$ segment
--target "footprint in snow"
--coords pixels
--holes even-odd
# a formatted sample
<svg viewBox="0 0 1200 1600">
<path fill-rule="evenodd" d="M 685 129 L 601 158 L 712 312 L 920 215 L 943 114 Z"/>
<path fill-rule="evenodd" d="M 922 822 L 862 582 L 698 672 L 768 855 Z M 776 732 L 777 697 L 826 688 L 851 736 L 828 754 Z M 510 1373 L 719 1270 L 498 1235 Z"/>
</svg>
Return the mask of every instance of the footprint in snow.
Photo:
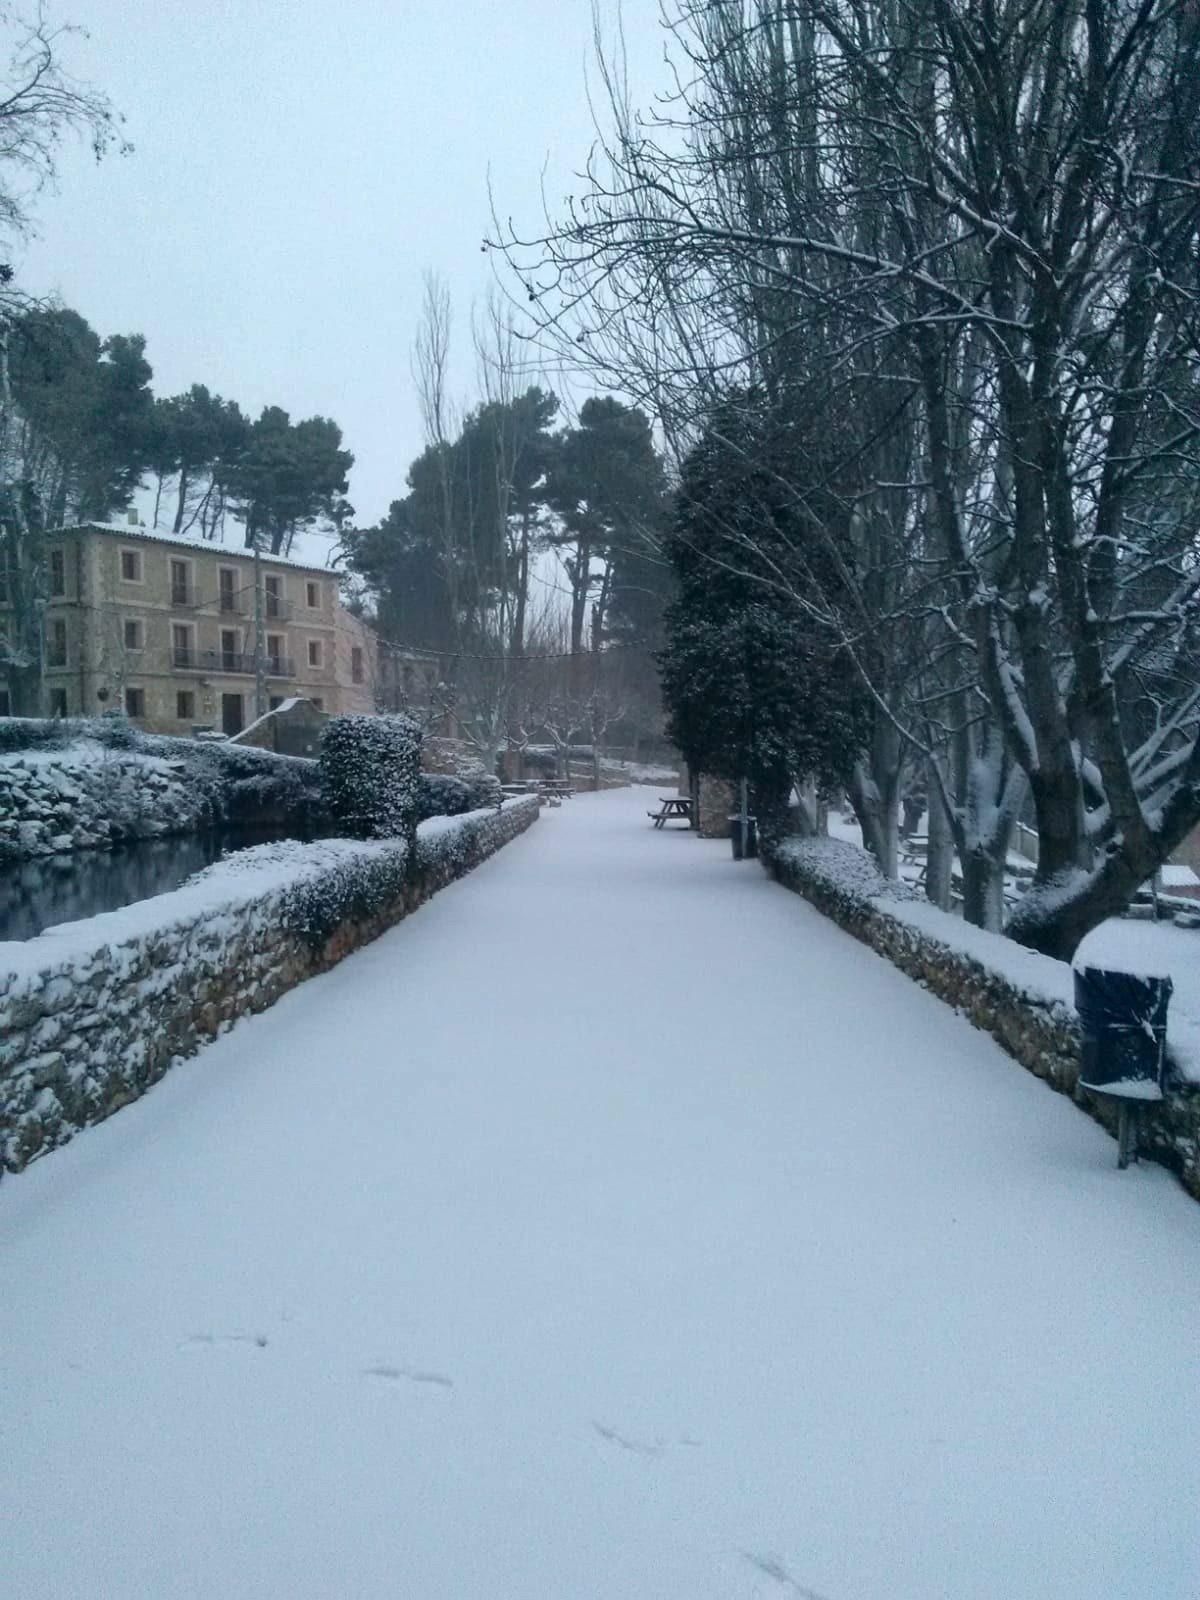
<svg viewBox="0 0 1200 1600">
<path fill-rule="evenodd" d="M 454 1387 L 453 1379 L 441 1373 L 413 1368 L 380 1365 L 364 1369 L 364 1375 L 390 1382 L 400 1383 L 405 1381 L 421 1385 L 430 1385 L 450 1389 Z"/>
<path fill-rule="evenodd" d="M 262 1334 L 234 1334 L 226 1335 L 198 1334 L 181 1341 L 178 1347 L 181 1351 L 213 1347 L 225 1344 L 236 1344 L 251 1345 L 261 1349 L 268 1346 L 268 1338 Z"/>
<path fill-rule="evenodd" d="M 598 1421 L 593 1421 L 592 1426 L 600 1437 L 628 1452 L 647 1457 L 657 1457 L 662 1455 L 664 1448 L 664 1441 L 660 1438 L 651 1443 L 640 1441 L 620 1433 L 616 1430 Z"/>
<path fill-rule="evenodd" d="M 826 1600 L 823 1596 L 797 1581 L 778 1557 L 770 1554 L 758 1554 L 744 1550 L 739 1552 L 743 1558 L 763 1574 L 803 1600 Z"/>
</svg>

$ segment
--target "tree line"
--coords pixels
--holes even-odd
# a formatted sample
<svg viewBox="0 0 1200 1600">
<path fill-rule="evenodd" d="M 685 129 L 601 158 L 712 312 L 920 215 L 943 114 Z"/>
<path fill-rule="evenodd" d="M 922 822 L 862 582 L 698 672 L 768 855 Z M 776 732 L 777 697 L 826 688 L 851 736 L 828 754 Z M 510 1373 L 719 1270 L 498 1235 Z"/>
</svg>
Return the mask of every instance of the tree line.
<svg viewBox="0 0 1200 1600">
<path fill-rule="evenodd" d="M 668 543 L 680 578 L 666 672 L 680 741 L 703 764 L 738 757 L 768 794 L 815 768 L 845 781 L 868 844 L 887 873 L 897 871 L 897 800 L 918 784 L 929 797 L 931 896 L 945 903 L 956 855 L 967 917 L 1053 955 L 1069 957 L 1087 930 L 1122 908 L 1200 819 L 1200 9 L 1161 0 L 683 0 L 665 18 L 677 89 L 650 115 L 623 100 L 620 70 L 609 69 L 611 117 L 578 196 L 535 237 L 496 233 L 546 345 L 640 400 L 673 443 L 683 492 Z M 1008 847 L 1019 816 L 1036 828 L 1039 858 L 1033 887 L 1006 913 L 1003 892 Z M 703 667 L 721 684 L 741 674 L 718 751 L 686 693 Z"/>
<path fill-rule="evenodd" d="M 346 529 L 342 541 L 348 565 L 365 586 L 383 637 L 438 657 L 442 678 L 433 711 L 449 713 L 490 769 L 502 748 L 526 748 L 536 733 L 565 746 L 574 736 L 587 741 L 622 719 L 649 725 L 658 701 L 650 652 L 657 646 L 668 572 L 655 554 L 669 509 L 667 473 L 645 411 L 610 396 L 591 396 L 568 421 L 559 397 L 541 381 L 530 382 L 509 320 L 492 302 L 472 326 L 478 396 L 472 404 L 454 404 L 449 397 L 451 307 L 444 284 L 429 278 L 413 363 L 427 441 L 406 472 L 406 491 L 375 527 Z"/>
</svg>

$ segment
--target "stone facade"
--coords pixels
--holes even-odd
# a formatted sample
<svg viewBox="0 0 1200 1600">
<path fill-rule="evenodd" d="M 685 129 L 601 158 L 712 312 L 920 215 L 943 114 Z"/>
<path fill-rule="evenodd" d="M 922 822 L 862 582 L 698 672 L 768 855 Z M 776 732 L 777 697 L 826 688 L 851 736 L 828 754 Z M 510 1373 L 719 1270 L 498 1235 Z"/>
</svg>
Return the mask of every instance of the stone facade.
<svg viewBox="0 0 1200 1600">
<path fill-rule="evenodd" d="M 172 894 L 7 948 L 18 953 L 7 971 L 0 969 L 0 1170 L 13 1172 L 139 1097 L 171 1067 L 244 1015 L 264 1010 L 291 988 L 371 941 L 530 826 L 540 814 L 537 799 L 521 799 L 494 811 L 423 824 L 410 871 L 404 844 L 332 842 L 262 856 L 262 865 L 236 857 L 221 876 L 205 875 Z M 281 859 L 294 865 L 292 882 L 278 867 Z M 375 910 L 362 914 L 363 890 Z M 300 908 L 318 908 L 315 921 Z"/>
<path fill-rule="evenodd" d="M 847 874 L 821 869 L 819 847 L 832 841 L 811 841 L 805 849 L 784 846 L 767 865 L 776 881 L 807 899 L 815 908 L 966 1016 L 975 1026 L 990 1034 L 1012 1057 L 1054 1089 L 1066 1095 L 1111 1132 L 1116 1132 L 1117 1112 L 1112 1100 L 1079 1088 L 1082 1039 L 1073 1009 L 1033 994 L 1004 974 L 905 921 L 901 904 L 888 908 L 887 899 L 898 887 L 882 878 L 864 853 L 856 882 L 847 882 Z M 1143 1106 L 1141 1152 L 1176 1172 L 1188 1193 L 1200 1200 L 1200 1087 L 1175 1079 L 1170 1080 L 1164 1101 Z"/>
<path fill-rule="evenodd" d="M 46 612 L 45 714 L 76 717 L 123 709 L 141 729 L 187 735 L 196 724 L 235 734 L 255 716 L 255 561 L 245 548 L 207 543 L 133 525 L 90 523 L 60 530 L 47 544 L 52 584 Z M 339 600 L 340 574 L 269 554 L 260 560 L 269 705 L 303 694 L 329 713 L 374 710 L 374 634 L 345 611 Z M 0 675 L 0 715 L 14 710 Z M 7 597 L 0 592 L 0 633 L 3 629 Z"/>
<path fill-rule="evenodd" d="M 729 838 L 731 830 L 729 818 L 737 809 L 735 785 L 727 781 L 703 775 L 699 782 L 698 831 L 701 837 L 712 839 Z"/>
</svg>

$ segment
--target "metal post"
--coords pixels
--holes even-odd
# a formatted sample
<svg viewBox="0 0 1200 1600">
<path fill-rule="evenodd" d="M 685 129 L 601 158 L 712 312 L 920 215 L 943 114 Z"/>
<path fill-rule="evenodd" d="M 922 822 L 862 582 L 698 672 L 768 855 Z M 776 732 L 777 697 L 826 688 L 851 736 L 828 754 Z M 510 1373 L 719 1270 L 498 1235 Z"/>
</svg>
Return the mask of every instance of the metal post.
<svg viewBox="0 0 1200 1600">
<path fill-rule="evenodd" d="M 748 835 L 749 831 L 748 816 L 748 781 L 744 777 L 740 780 L 739 791 L 739 824 L 741 836 L 741 852 L 743 861 L 748 858 Z"/>
<path fill-rule="evenodd" d="M 257 530 L 252 538 L 255 617 L 255 690 L 256 720 L 266 714 L 268 707 L 267 684 L 266 680 L 263 597 L 260 553 Z"/>
</svg>

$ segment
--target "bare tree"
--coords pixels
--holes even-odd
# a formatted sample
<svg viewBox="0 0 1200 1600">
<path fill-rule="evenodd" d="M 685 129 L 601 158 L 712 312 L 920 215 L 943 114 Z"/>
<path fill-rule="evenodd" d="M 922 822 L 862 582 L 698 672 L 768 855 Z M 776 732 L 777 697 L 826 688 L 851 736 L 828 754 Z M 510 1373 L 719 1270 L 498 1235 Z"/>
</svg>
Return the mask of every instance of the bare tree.
<svg viewBox="0 0 1200 1600">
<path fill-rule="evenodd" d="M 887 7 L 870 0 L 680 0 L 668 23 L 687 70 L 657 127 L 615 107 L 614 135 L 592 164 L 584 196 L 539 239 L 504 241 L 550 336 L 562 332 L 603 371 L 645 387 L 682 430 L 722 384 L 756 378 L 770 361 L 781 384 L 808 380 L 813 355 L 852 390 L 877 377 L 916 420 L 920 470 L 902 479 L 924 527 L 903 586 L 906 615 L 923 619 L 941 681 L 926 673 L 914 706 L 880 705 L 932 765 L 959 846 L 994 874 L 1023 774 L 1037 818 L 1038 877 L 1009 922 L 1015 937 L 1045 952 L 1068 957 L 1086 930 L 1122 906 L 1200 817 L 1200 716 L 1195 629 L 1200 572 L 1194 534 L 1200 503 L 1196 253 L 1200 204 L 1200 11 L 1163 0 L 909 0 Z M 887 487 L 875 464 L 860 487 Z"/>
</svg>

